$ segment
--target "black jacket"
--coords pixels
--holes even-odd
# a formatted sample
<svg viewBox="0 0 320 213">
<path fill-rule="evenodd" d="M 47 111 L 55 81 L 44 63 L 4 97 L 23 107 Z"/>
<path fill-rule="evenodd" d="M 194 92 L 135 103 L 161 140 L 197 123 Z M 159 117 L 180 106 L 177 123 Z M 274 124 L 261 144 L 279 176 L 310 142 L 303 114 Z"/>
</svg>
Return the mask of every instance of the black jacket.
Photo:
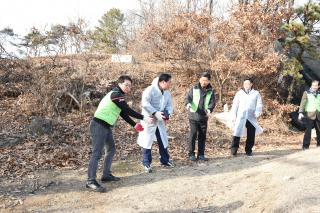
<svg viewBox="0 0 320 213">
<path fill-rule="evenodd" d="M 119 86 L 117 86 L 112 89 L 113 93 L 111 95 L 111 99 L 121 110 L 120 116 L 128 123 L 132 126 L 135 126 L 136 123 L 130 118 L 130 116 L 141 120 L 143 119 L 143 115 L 142 115 L 139 113 L 130 108 L 125 100 L 124 93 Z M 94 120 L 107 126 L 111 126 L 109 124 L 97 118 L 94 118 Z"/>
<path fill-rule="evenodd" d="M 215 96 L 214 91 L 210 83 L 206 88 L 202 88 L 200 85 L 200 83 L 198 83 L 192 87 L 189 91 L 186 97 L 185 101 L 185 105 L 190 104 L 192 103 L 193 95 L 193 89 L 200 89 L 200 99 L 197 111 L 195 112 L 190 112 L 189 110 L 189 118 L 190 120 L 201 121 L 206 121 L 208 118 L 207 114 L 205 110 L 204 103 L 205 96 L 211 91 L 212 93 L 209 103 L 208 108 L 209 109 L 211 113 L 212 112 L 215 106 Z"/>
</svg>

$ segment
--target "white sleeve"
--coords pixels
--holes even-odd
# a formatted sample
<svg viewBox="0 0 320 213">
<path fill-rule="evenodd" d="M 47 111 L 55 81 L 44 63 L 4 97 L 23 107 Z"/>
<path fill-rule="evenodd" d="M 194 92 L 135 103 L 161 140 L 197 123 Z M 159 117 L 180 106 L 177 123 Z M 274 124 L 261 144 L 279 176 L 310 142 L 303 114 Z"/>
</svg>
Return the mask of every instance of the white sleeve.
<svg viewBox="0 0 320 213">
<path fill-rule="evenodd" d="M 145 109 L 148 113 L 152 114 L 156 112 L 157 110 L 151 105 L 152 89 L 153 88 L 149 87 L 145 89 L 142 95 L 142 99 L 141 104 L 143 109 Z"/>
<path fill-rule="evenodd" d="M 263 106 L 262 99 L 260 93 L 258 93 L 257 101 L 256 105 L 255 114 L 259 116 L 262 114 L 262 110 Z"/>
<path fill-rule="evenodd" d="M 237 92 L 233 100 L 231 111 L 232 118 L 234 119 L 236 118 L 239 105 L 239 92 Z"/>
</svg>

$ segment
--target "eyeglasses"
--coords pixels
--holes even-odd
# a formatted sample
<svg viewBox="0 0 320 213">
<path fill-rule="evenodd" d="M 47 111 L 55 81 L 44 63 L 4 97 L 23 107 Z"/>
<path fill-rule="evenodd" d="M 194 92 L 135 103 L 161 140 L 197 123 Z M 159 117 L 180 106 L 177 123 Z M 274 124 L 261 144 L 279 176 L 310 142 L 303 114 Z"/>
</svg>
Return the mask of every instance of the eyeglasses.
<svg viewBox="0 0 320 213">
<path fill-rule="evenodd" d="M 133 86 L 130 84 L 124 83 L 123 85 L 126 87 L 131 88 Z"/>
</svg>

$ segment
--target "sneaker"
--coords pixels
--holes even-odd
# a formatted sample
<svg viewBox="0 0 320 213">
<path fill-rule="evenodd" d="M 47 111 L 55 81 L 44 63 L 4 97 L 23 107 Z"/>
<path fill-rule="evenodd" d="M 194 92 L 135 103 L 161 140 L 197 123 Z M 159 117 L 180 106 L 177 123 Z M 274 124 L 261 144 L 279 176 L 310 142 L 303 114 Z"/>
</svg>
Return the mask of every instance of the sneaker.
<svg viewBox="0 0 320 213">
<path fill-rule="evenodd" d="M 203 161 L 207 161 L 208 159 L 204 157 L 206 156 L 203 155 L 199 155 L 198 158 L 198 160 Z"/>
<path fill-rule="evenodd" d="M 104 193 L 102 192 L 106 192 L 106 188 L 103 187 L 99 184 L 98 184 L 96 180 L 92 180 L 94 181 L 87 181 L 86 186 L 86 188 L 92 191 Z"/>
<path fill-rule="evenodd" d="M 120 178 L 112 175 L 112 174 L 107 175 L 109 176 L 105 176 L 101 178 L 102 183 L 103 182 L 118 181 L 120 180 Z"/>
<path fill-rule="evenodd" d="M 162 166 L 173 168 L 175 167 L 175 164 L 171 161 L 170 160 L 166 163 L 161 163 Z"/>
<path fill-rule="evenodd" d="M 150 165 L 144 165 L 144 169 L 146 173 L 152 173 L 152 169 Z"/>
<path fill-rule="evenodd" d="M 197 160 L 195 156 L 193 155 L 191 156 L 189 156 L 189 160 L 194 161 L 196 161 Z"/>
</svg>

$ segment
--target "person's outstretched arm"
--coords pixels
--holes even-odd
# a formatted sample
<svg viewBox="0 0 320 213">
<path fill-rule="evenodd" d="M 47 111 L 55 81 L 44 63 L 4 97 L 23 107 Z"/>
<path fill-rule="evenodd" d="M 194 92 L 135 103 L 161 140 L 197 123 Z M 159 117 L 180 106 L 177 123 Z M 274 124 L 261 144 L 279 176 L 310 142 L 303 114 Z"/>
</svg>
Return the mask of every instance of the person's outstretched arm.
<svg viewBox="0 0 320 213">
<path fill-rule="evenodd" d="M 120 116 L 128 123 L 132 126 L 135 126 L 136 123 L 132 120 L 129 116 L 142 120 L 143 119 L 143 115 L 142 115 L 131 108 L 130 108 L 125 100 L 124 96 L 120 93 L 118 92 L 113 92 L 111 95 L 111 99 L 121 110 Z"/>
</svg>

